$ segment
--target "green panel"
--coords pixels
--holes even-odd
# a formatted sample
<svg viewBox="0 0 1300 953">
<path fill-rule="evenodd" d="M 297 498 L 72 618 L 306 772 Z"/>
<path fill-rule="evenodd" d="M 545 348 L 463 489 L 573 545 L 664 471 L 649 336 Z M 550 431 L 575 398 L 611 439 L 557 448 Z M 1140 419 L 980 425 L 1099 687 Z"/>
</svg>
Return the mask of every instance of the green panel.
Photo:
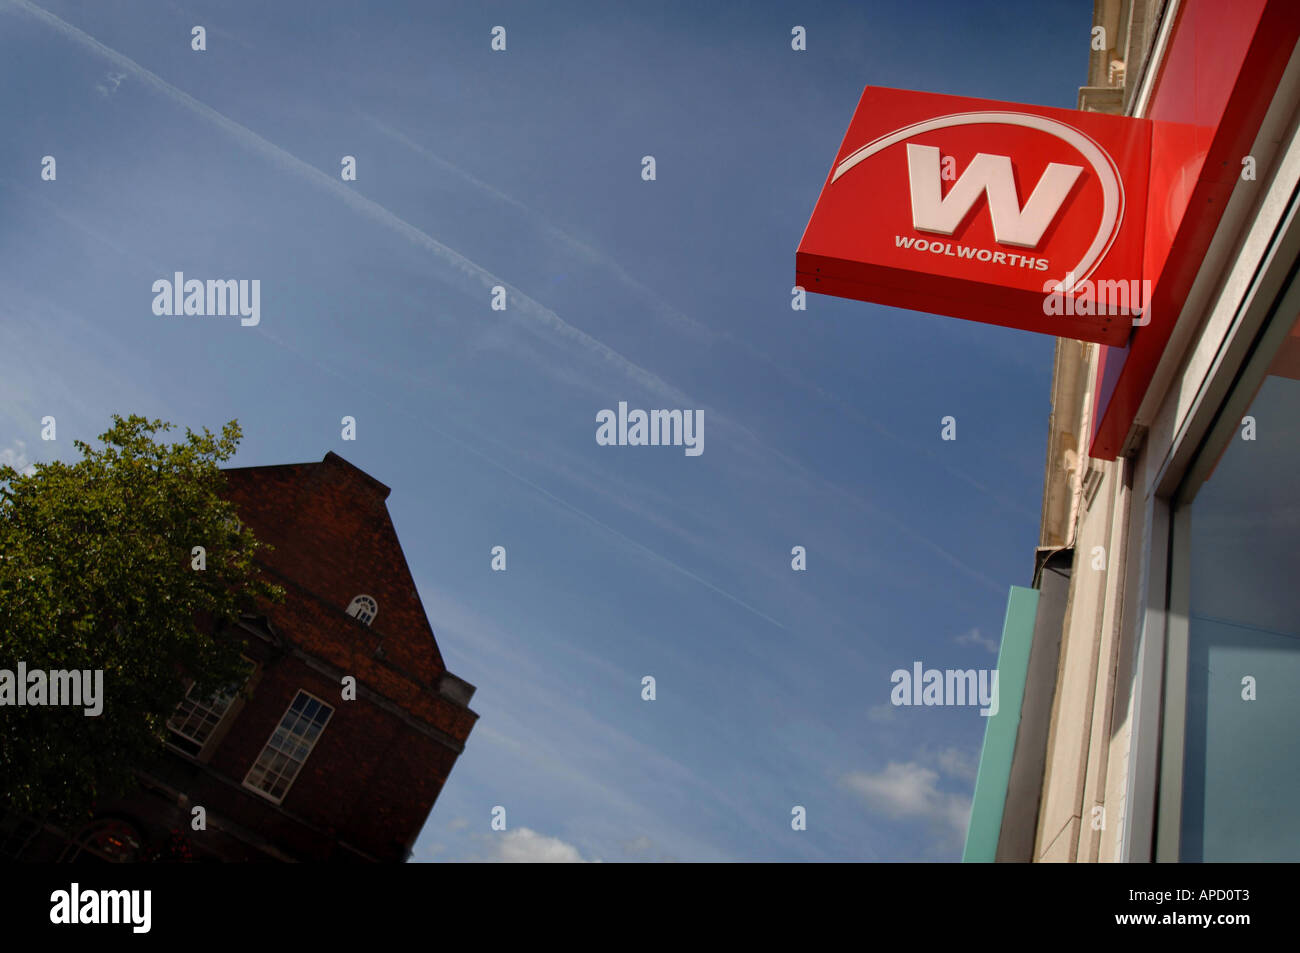
<svg viewBox="0 0 1300 953">
<path fill-rule="evenodd" d="M 998 711 L 987 720 L 962 862 L 992 862 L 995 858 L 1020 717 L 1039 595 L 1036 589 L 1013 586 L 1010 590 L 998 660 Z"/>
</svg>

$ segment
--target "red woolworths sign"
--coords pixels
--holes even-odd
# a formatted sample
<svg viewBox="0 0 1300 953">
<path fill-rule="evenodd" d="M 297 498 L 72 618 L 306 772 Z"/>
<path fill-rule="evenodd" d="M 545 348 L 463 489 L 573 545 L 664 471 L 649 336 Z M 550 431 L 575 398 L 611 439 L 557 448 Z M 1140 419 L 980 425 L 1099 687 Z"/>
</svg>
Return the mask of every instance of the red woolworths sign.
<svg viewBox="0 0 1300 953">
<path fill-rule="evenodd" d="M 864 91 L 795 256 L 797 281 L 805 290 L 1107 344 L 1125 344 L 1134 326 L 1150 322 L 1149 283 L 1141 280 L 1151 125 L 1146 120 L 868 86 Z"/>
</svg>

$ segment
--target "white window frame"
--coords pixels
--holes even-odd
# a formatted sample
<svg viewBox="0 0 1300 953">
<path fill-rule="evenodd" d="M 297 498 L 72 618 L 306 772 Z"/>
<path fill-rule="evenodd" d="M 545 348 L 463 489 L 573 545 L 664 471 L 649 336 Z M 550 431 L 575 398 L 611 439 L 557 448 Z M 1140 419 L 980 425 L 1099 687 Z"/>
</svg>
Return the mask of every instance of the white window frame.
<svg viewBox="0 0 1300 953">
<path fill-rule="evenodd" d="M 243 787 L 276 804 L 281 804 L 289 794 L 337 709 L 326 701 L 303 689 L 298 689 L 290 700 L 246 774 L 243 783 Z M 298 766 L 288 783 L 283 793 L 277 796 L 253 783 L 249 780 L 268 750 L 272 750 L 276 754 L 286 754 L 281 749 L 271 747 L 273 739 L 298 699 L 299 694 L 317 702 L 329 712 L 314 739 L 306 740 L 307 750 L 300 760 L 289 755 L 289 760 L 298 762 Z M 277 775 L 284 777 L 283 772 L 277 771 Z"/>
<path fill-rule="evenodd" d="M 1187 656 L 1186 511 L 1180 491 L 1226 442 L 1254 395 L 1250 374 L 1257 384 L 1300 310 L 1300 278 L 1286 282 L 1300 254 L 1300 134 L 1291 105 L 1300 74 L 1300 60 L 1294 54 L 1252 152 L 1264 164 L 1272 153 L 1279 167 L 1270 182 L 1244 183 L 1254 189 L 1268 188 L 1262 197 L 1238 184 L 1190 294 L 1169 349 L 1173 353 L 1182 326 L 1199 332 L 1182 357 L 1167 353 L 1153 380 L 1153 391 L 1164 391 L 1153 409 L 1150 393 L 1138 415 L 1149 426 L 1133 480 L 1134 507 L 1141 505 L 1145 547 L 1135 608 L 1128 622 L 1136 647 L 1130 700 L 1131 724 L 1119 860 L 1127 862 L 1176 861 L 1179 855 Z M 1276 152 L 1265 144 L 1271 135 L 1283 139 Z M 1275 313 L 1281 316 L 1260 334 Z"/>
<path fill-rule="evenodd" d="M 185 695 L 165 724 L 169 734 L 167 741 L 168 746 L 187 755 L 197 758 L 203 751 L 230 711 L 238 693 L 227 695 L 222 694 L 217 697 L 225 700 L 219 711 L 205 701 L 197 698 L 192 694 L 195 684 L 194 680 L 189 680 Z M 181 706 L 187 704 L 193 707 L 184 717 L 187 724 L 194 716 L 196 709 L 216 716 L 206 734 L 201 739 L 173 724 Z M 172 734 L 183 738 L 197 746 L 197 751 L 191 752 L 173 743 L 171 739 Z"/>
<path fill-rule="evenodd" d="M 366 594 L 358 594 L 352 599 L 346 611 L 348 615 L 354 618 L 363 625 L 370 626 L 378 616 L 378 601 L 373 597 Z M 362 619 L 362 612 L 368 614 L 369 618 Z"/>
<path fill-rule="evenodd" d="M 247 672 L 244 678 L 234 689 L 233 693 L 226 698 L 226 702 L 205 738 L 201 740 L 174 727 L 172 723 L 181 705 L 188 703 L 209 712 L 215 711 L 206 701 L 195 698 L 191 693 L 196 683 L 189 678 L 185 696 L 167 720 L 165 727 L 168 733 L 165 742 L 169 748 L 188 757 L 199 759 L 206 753 L 213 739 L 218 736 L 218 732 L 237 705 L 241 692 L 246 688 L 256 672 L 256 664 L 253 660 L 241 655 L 241 659 L 247 666 Z M 191 752 L 173 743 L 171 737 L 173 733 L 199 746 L 197 752 Z"/>
</svg>

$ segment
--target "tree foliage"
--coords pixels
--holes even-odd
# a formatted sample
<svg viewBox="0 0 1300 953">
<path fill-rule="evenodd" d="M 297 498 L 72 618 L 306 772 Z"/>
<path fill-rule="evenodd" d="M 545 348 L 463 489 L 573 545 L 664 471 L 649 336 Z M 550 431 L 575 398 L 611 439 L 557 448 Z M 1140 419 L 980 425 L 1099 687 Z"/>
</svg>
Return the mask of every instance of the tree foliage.
<svg viewBox="0 0 1300 953">
<path fill-rule="evenodd" d="M 223 495 L 225 478 L 218 465 L 234 455 L 242 433 L 234 420 L 216 434 L 186 430 L 184 439 L 167 444 L 159 436 L 173 428 L 162 420 L 115 416 L 98 449 L 76 440 L 80 461 L 39 464 L 26 474 L 0 466 L 0 669 L 15 671 L 20 660 L 31 670 L 103 670 L 103 713 L 90 718 L 82 707 L 0 707 L 0 808 L 71 822 L 131 787 L 134 771 L 159 754 L 167 719 L 184 696 L 186 676 L 204 693 L 237 683 L 240 675 L 240 643 L 221 632 L 223 624 L 254 608 L 260 599 L 280 599 L 283 592 L 262 577 L 254 561 L 260 544 Z M 205 548 L 206 568 L 193 569 L 196 546 Z"/>
</svg>

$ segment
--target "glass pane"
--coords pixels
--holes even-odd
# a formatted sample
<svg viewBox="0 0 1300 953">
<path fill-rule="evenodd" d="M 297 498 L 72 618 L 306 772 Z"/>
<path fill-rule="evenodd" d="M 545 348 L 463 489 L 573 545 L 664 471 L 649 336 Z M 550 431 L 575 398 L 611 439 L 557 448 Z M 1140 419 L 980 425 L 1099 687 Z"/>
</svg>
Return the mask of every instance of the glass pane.
<svg viewBox="0 0 1300 953">
<path fill-rule="evenodd" d="M 1182 861 L 1300 861 L 1300 730 L 1300 466 L 1300 325 L 1296 323 L 1236 433 L 1190 507 L 1190 594 L 1186 728 L 1180 855 Z"/>
</svg>

